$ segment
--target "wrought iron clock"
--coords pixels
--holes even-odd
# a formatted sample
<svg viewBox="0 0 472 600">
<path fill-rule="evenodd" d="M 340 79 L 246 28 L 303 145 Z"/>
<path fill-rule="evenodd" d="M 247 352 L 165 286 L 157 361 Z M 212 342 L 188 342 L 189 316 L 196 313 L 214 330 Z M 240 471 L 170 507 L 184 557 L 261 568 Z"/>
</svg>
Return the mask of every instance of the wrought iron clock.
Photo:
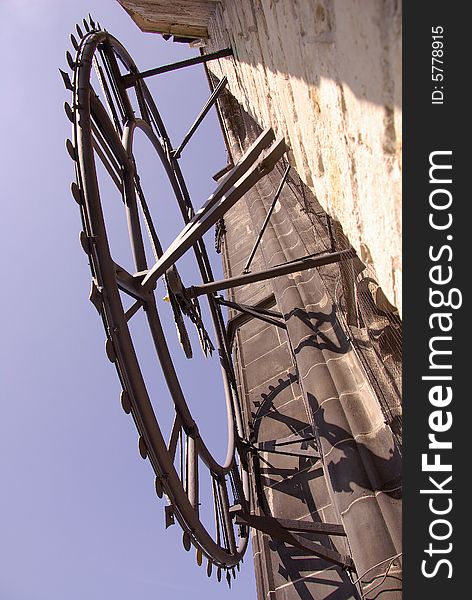
<svg viewBox="0 0 472 600">
<path fill-rule="evenodd" d="M 219 579 L 224 568 L 229 582 L 248 545 L 248 526 L 234 518 L 238 511 L 249 515 L 250 506 L 247 450 L 229 337 L 221 306 L 226 305 L 273 323 L 280 317 L 262 308 L 233 305 L 218 295 L 218 291 L 339 260 L 342 253 L 307 258 L 255 273 L 245 271 L 242 275 L 215 282 L 203 237 L 246 192 L 272 169 L 286 151 L 284 139 L 276 139 L 271 129 L 265 130 L 220 182 L 206 203 L 195 212 L 179 162 L 183 149 L 225 85 L 224 78 L 215 89 L 182 143 L 174 149 L 156 104 L 145 82 L 146 77 L 229 55 L 230 49 L 141 72 L 121 43 L 89 18 L 71 39 L 76 54 L 65 53 L 73 76 L 61 71 L 66 88 L 72 93 L 72 103 L 65 103 L 65 111 L 72 124 L 72 140 L 67 140 L 67 149 L 75 164 L 76 180 L 71 187 L 72 194 L 79 205 L 82 219 L 81 243 L 88 256 L 92 274 L 91 300 L 100 313 L 107 336 L 106 349 L 108 357 L 115 365 L 123 389 L 121 399 L 124 411 L 132 416 L 139 434 L 139 453 L 149 460 L 155 473 L 155 488 L 159 498 L 165 494 L 169 501 L 166 511 L 167 523 L 177 520 L 183 531 L 183 545 L 188 550 L 195 545 L 198 564 L 207 556 L 209 576 L 214 565 Z M 156 283 L 164 278 L 180 342 L 187 358 L 193 356 L 187 327 L 195 327 L 203 350 L 206 354 L 216 351 L 220 361 L 229 432 L 226 459 L 222 464 L 214 458 L 201 436 L 186 399 L 166 339 L 155 296 Z M 147 137 L 164 169 L 183 220 L 182 231 L 165 250 L 159 240 L 155 225 L 156 205 L 147 201 L 139 176 L 139 168 L 133 152 L 133 140 L 138 129 Z M 174 422 L 169 439 L 164 439 L 138 360 L 129 323 L 138 310 L 144 312 L 175 411 Z M 126 220 L 135 270 L 131 272 L 114 260 L 96 171 L 99 161 L 123 200 L 116 208 L 116 218 Z M 209 471 L 215 524 L 212 530 L 202 523 L 199 469 L 203 466 Z M 187 252 L 194 253 L 201 281 L 192 286 L 184 286 L 176 263 Z M 211 324 L 206 323 L 198 298 L 207 301 Z M 145 244 L 152 247 L 154 264 L 148 265 Z M 121 294 L 127 295 L 133 304 L 125 310 Z M 93 77 L 99 82 L 101 96 L 93 86 Z"/>
</svg>

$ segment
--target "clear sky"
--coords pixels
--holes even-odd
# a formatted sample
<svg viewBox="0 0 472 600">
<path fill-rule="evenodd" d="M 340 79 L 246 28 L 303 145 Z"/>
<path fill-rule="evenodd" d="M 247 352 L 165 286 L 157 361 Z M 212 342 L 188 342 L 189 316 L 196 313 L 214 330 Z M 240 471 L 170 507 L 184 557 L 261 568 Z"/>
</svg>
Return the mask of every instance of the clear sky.
<svg viewBox="0 0 472 600">
<path fill-rule="evenodd" d="M 63 141 L 72 134 L 62 106 L 68 98 L 57 68 L 68 69 L 63 53 L 70 48 L 69 35 L 88 13 L 123 42 L 142 70 L 196 54 L 185 45 L 165 42 L 158 35 L 142 34 L 115 0 L 0 0 L 0 55 L 2 59 L 0 98 L 2 120 L 0 261 L 2 270 L 0 365 L 1 404 L 0 437 L 0 600 L 128 600 L 137 598 L 178 600 L 186 598 L 256 598 L 251 550 L 231 591 L 196 565 L 194 552 L 183 551 L 180 527 L 164 528 L 164 501 L 154 496 L 152 467 L 138 456 L 135 426 L 119 405 L 120 385 L 114 368 L 104 355 L 104 330 L 94 308 L 88 301 L 90 270 L 77 238 L 81 228 L 78 208 L 68 192 L 74 172 Z M 172 348 L 180 365 L 185 388 L 192 392 L 191 407 L 208 442 L 222 458 L 226 441 L 223 400 L 212 369 L 198 356 L 193 363 L 185 360 L 175 342 Z M 209 94 L 202 66 L 163 76 L 152 86 L 173 140 L 178 143 Z M 182 166 L 197 207 L 205 200 L 215 186 L 210 176 L 226 164 L 226 156 L 214 113 L 185 151 Z M 142 342 L 144 369 L 159 412 L 165 395 L 153 354 Z M 143 162 L 143 181 L 152 188 L 153 164 L 149 148 L 142 144 L 136 148 Z M 177 222 L 166 206 L 159 229 L 166 243 L 172 237 Z M 170 412 L 163 408 L 163 421 L 167 428 Z"/>
</svg>

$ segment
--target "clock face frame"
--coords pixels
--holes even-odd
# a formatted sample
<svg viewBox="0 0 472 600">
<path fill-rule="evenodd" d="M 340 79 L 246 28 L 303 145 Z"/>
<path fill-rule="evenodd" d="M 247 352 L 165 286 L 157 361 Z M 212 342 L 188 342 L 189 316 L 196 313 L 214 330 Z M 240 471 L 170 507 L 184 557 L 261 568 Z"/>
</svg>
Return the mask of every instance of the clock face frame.
<svg viewBox="0 0 472 600">
<path fill-rule="evenodd" d="M 72 103 L 64 106 L 72 125 L 72 141 L 67 141 L 67 148 L 75 164 L 76 182 L 72 184 L 72 194 L 80 206 L 83 228 L 80 238 L 92 271 L 91 300 L 100 314 L 107 335 L 106 354 L 115 365 L 123 389 L 121 399 L 123 410 L 132 416 L 139 434 L 139 453 L 149 460 L 155 473 L 155 486 L 158 497 L 167 496 L 166 525 L 178 521 L 183 530 L 183 545 L 188 551 L 193 543 L 197 550 L 197 561 L 200 565 L 204 554 L 208 559 L 208 575 L 214 564 L 220 580 L 222 567 L 228 570 L 228 579 L 243 556 L 248 542 L 248 527 L 234 523 L 231 505 L 249 512 L 249 479 L 241 409 L 226 327 L 217 295 L 213 292 L 205 293 L 213 332 L 209 333 L 197 298 L 186 294 L 175 262 L 187 252 L 194 253 L 202 283 L 207 285 L 214 280 L 202 235 L 221 217 L 221 199 L 271 141 L 267 135 L 242 167 L 218 187 L 209 206 L 195 214 L 176 155 L 155 103 L 144 81 L 138 78 L 129 83 L 139 70 L 125 48 L 90 19 L 84 22 L 84 31 L 77 25 L 78 38 L 70 36 L 77 55 L 65 54 L 73 76 L 62 73 L 66 87 L 72 92 Z M 225 462 L 221 463 L 215 459 L 202 438 L 187 403 L 169 348 L 157 306 L 155 290 L 159 278 L 164 278 L 179 339 L 188 359 L 193 355 L 187 328 L 195 327 L 204 353 L 215 351 L 219 357 L 227 416 L 228 442 Z M 139 166 L 133 154 L 133 139 L 138 129 L 147 137 L 168 178 L 185 227 L 168 249 L 162 249 L 139 178 Z M 168 440 L 164 439 L 140 366 L 129 324 L 138 311 L 144 312 L 158 358 L 175 410 L 173 426 Z M 134 265 L 133 274 L 113 259 L 101 194 L 106 193 L 98 181 L 99 162 L 121 195 L 122 204 L 116 207 L 118 217 L 126 221 Z M 211 506 L 215 523 L 213 529 L 203 524 L 200 487 L 202 467 L 209 473 Z M 151 247 L 156 263 L 151 269 L 144 246 Z M 91 84 L 95 76 L 101 88 L 100 98 Z M 232 204 L 248 187 L 243 184 L 239 193 L 233 192 Z M 128 309 L 123 304 L 123 296 L 128 296 Z"/>
<path fill-rule="evenodd" d="M 83 227 L 79 240 L 88 256 L 93 277 L 90 298 L 102 318 L 107 337 L 106 354 L 115 366 L 122 386 L 121 402 L 124 411 L 132 416 L 139 435 L 138 448 L 142 457 L 149 460 L 155 474 L 155 489 L 158 497 L 167 496 L 166 527 L 177 521 L 183 530 L 183 544 L 186 551 L 195 545 L 197 563 L 202 565 L 203 555 L 208 558 L 207 572 L 210 577 L 214 565 L 218 581 L 225 568 L 228 585 L 247 548 L 250 526 L 344 568 L 353 569 L 352 558 L 294 535 L 290 531 L 315 531 L 330 535 L 315 523 L 281 522 L 269 515 L 257 516 L 251 509 L 249 470 L 255 472 L 260 447 L 251 443 L 245 429 L 232 353 L 235 330 L 247 319 L 258 318 L 283 329 L 288 329 L 284 315 L 273 311 L 263 302 L 251 307 L 223 298 L 217 292 L 354 258 L 353 249 L 307 256 L 252 273 L 249 266 L 290 170 L 287 166 L 242 273 L 215 282 L 203 237 L 214 226 L 224 231 L 223 215 L 271 170 L 287 151 L 283 137 L 276 138 L 270 128 L 263 131 L 218 184 L 206 203 L 195 212 L 178 160 L 183 149 L 227 82 L 223 77 L 180 145 L 175 150 L 144 78 L 232 54 L 228 49 L 140 73 L 122 43 L 91 21 L 84 21 L 85 34 L 77 25 L 78 38 L 70 36 L 77 55 L 65 54 L 74 77 L 61 71 L 66 88 L 72 92 L 72 104 L 65 103 L 65 112 L 72 124 L 72 139 L 65 144 L 75 165 L 76 179 L 70 190 L 80 207 Z M 154 294 L 160 279 L 164 280 L 178 338 L 187 359 L 193 356 L 189 328 L 196 327 L 196 337 L 205 355 L 215 353 L 219 361 L 227 421 L 228 440 L 225 461 L 219 462 L 206 445 L 190 409 L 177 370 L 183 363 L 173 360 L 168 328 L 164 327 Z M 133 144 L 137 130 L 146 137 L 164 171 L 184 224 L 182 230 L 165 249 L 159 240 L 152 215 L 157 206 L 149 206 L 143 190 Z M 173 407 L 173 424 L 166 441 L 153 407 L 152 391 L 146 384 L 129 324 L 138 312 L 145 320 Z M 117 217 L 124 225 L 124 236 L 132 255 L 132 269 L 115 260 L 109 234 Z M 193 270 L 202 281 L 185 288 L 176 263 L 191 254 L 198 267 Z M 105 216 L 103 200 L 109 190 L 99 185 L 99 174 L 110 179 L 121 200 L 113 204 L 113 217 Z M 243 314 L 224 321 L 222 310 L 223 305 Z M 92 85 L 93 72 L 102 91 L 101 99 Z M 203 311 L 198 298 L 204 298 L 208 305 Z M 346 535 L 335 526 L 333 535 Z M 208 488 L 202 493 L 204 476 Z M 216 394 L 211 379 L 210 393 Z"/>
</svg>

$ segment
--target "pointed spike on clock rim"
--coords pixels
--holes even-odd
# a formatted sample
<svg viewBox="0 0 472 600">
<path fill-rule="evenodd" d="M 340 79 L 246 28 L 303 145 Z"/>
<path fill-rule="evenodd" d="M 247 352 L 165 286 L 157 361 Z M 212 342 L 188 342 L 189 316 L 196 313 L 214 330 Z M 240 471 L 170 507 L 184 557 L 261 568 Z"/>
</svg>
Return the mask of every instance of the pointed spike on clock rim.
<svg viewBox="0 0 472 600">
<path fill-rule="evenodd" d="M 79 44 L 76 38 L 72 32 L 70 35 L 70 40 L 72 45 L 74 49 L 74 50 L 78 51 L 79 47 Z"/>
<path fill-rule="evenodd" d="M 72 56 L 69 51 L 66 51 L 65 56 L 66 56 L 66 60 L 71 70 L 75 70 L 76 64 Z"/>
<path fill-rule="evenodd" d="M 73 87 L 68 73 L 59 68 L 59 71 L 63 80 L 64 85 L 67 90 L 72 91 L 73 91 Z"/>
<path fill-rule="evenodd" d="M 68 101 L 64 102 L 64 110 L 67 117 L 70 121 L 72 124 L 74 121 L 74 114 L 72 109 L 69 103 L 67 102 Z"/>
<path fill-rule="evenodd" d="M 76 182 L 72 182 L 70 187 L 71 193 L 75 201 L 80 205 L 82 204 L 82 195 L 79 187 Z"/>
<path fill-rule="evenodd" d="M 66 141 L 66 148 L 69 154 L 70 158 L 74 161 L 76 161 L 76 150 L 73 144 L 69 138 L 67 138 Z"/>
</svg>

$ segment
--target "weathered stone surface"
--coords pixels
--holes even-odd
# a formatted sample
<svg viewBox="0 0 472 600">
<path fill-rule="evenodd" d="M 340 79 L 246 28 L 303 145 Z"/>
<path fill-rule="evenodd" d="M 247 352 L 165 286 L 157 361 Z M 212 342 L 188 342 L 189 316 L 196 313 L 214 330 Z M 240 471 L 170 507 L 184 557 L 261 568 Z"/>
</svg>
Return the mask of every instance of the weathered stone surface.
<svg viewBox="0 0 472 600">
<path fill-rule="evenodd" d="M 296 3 L 291 0 L 227 0 L 219 5 L 209 25 L 208 51 L 231 44 L 237 60 L 225 59 L 209 64 L 216 77 L 227 76 L 230 91 L 261 126 L 272 126 L 276 132 L 284 135 L 291 149 L 290 161 L 326 211 L 342 224 L 345 234 L 364 262 L 373 263 L 380 284 L 390 302 L 401 310 L 401 161 L 401 3 L 394 0 L 300 0 Z"/>
<path fill-rule="evenodd" d="M 288 285 L 278 278 L 273 283 L 280 310 L 284 313 L 302 387 L 319 436 L 324 463 L 328 470 L 330 484 L 334 492 L 333 503 L 341 515 L 349 538 L 352 555 L 360 572 L 365 571 L 373 565 L 398 553 L 401 507 L 399 481 L 401 470 L 400 457 L 390 429 L 385 424 L 381 410 L 355 355 L 332 311 L 330 302 L 325 301 L 319 274 L 314 271 L 311 277 L 308 273 L 292 278 Z M 274 220 L 270 225 L 277 235 L 266 240 L 263 251 L 265 257 L 283 254 L 288 261 L 297 255 L 296 245 L 292 242 L 297 238 L 297 231 L 286 229 L 284 220 L 280 221 L 280 236 L 278 223 Z M 384 494 L 391 496 L 388 519 L 383 513 L 381 500 Z M 357 393 L 358 404 L 354 408 L 338 399 Z M 355 524 L 364 515 L 370 526 L 360 533 Z M 391 593 L 392 597 L 401 597 L 398 585 Z M 283 207 L 288 208 L 290 201 L 284 196 L 281 201 Z M 259 202 L 263 202 L 264 184 L 260 184 L 261 192 Z M 351 544 L 351 535 L 361 537 Z M 369 552 L 362 551 L 363 545 L 369 545 Z M 254 207 L 255 192 L 249 204 Z M 314 297 L 320 298 L 318 304 L 312 302 Z M 364 497 L 372 498 L 364 504 Z M 265 258 L 270 265 L 273 261 Z"/>
</svg>

